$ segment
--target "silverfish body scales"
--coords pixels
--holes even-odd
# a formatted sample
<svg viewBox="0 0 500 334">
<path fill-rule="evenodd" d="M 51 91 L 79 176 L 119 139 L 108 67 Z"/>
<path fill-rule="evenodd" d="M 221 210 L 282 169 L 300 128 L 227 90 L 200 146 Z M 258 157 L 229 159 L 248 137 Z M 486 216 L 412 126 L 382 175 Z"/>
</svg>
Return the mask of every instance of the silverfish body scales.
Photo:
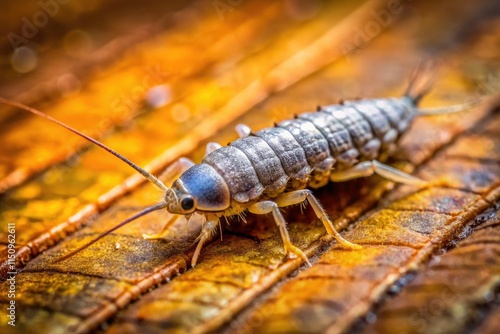
<svg viewBox="0 0 500 334">
<path fill-rule="evenodd" d="M 252 135 L 232 141 L 228 146 L 219 148 L 206 156 L 201 163 L 207 164 L 217 171 L 228 185 L 232 200 L 241 203 L 246 203 L 264 198 L 273 198 L 286 191 L 301 189 L 307 185 L 315 189 L 327 184 L 331 170 L 341 171 L 352 167 L 359 161 L 371 160 L 392 149 L 397 138 L 404 132 L 415 115 L 413 101 L 407 97 L 398 99 L 377 99 L 353 101 L 346 101 L 342 104 L 325 106 L 316 111 L 298 115 L 295 119 L 282 121 L 274 127 L 261 130 Z"/>
</svg>

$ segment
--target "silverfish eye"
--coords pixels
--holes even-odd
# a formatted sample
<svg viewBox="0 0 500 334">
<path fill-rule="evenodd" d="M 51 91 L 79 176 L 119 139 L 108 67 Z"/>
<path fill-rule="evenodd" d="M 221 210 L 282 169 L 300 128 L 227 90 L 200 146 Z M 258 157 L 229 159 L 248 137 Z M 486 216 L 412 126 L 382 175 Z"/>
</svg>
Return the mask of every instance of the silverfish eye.
<svg viewBox="0 0 500 334">
<path fill-rule="evenodd" d="M 181 201 L 181 205 L 182 209 L 187 211 L 191 210 L 194 206 L 194 201 L 192 197 L 190 196 L 185 196 Z"/>
</svg>

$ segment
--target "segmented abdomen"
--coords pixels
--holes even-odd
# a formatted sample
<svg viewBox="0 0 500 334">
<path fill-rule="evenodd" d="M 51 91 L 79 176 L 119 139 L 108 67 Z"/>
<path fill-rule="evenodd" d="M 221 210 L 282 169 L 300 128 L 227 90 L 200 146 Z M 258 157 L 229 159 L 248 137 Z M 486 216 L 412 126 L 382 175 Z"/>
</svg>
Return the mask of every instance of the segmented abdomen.
<svg viewBox="0 0 500 334">
<path fill-rule="evenodd" d="M 203 161 L 216 169 L 227 183 L 233 200 L 241 203 L 274 197 L 287 190 L 300 189 L 307 185 L 318 187 L 325 184 L 332 169 L 341 170 L 351 167 L 358 161 L 376 159 L 381 153 L 390 149 L 400 134 L 406 130 L 414 115 L 413 102 L 407 97 L 399 99 L 382 99 L 347 101 L 340 105 L 332 105 L 321 108 L 316 112 L 303 113 L 292 120 L 282 121 L 272 128 L 267 128 L 257 132 L 248 137 L 239 139 L 207 155 Z"/>
</svg>

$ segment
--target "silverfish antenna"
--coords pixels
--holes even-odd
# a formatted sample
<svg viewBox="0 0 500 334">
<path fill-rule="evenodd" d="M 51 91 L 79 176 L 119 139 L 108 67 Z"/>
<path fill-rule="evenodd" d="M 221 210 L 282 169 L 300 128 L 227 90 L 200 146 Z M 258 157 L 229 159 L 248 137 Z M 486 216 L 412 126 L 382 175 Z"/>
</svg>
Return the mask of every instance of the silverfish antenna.
<svg viewBox="0 0 500 334">
<path fill-rule="evenodd" d="M 45 114 L 42 112 L 18 102 L 9 100 L 0 96 L 0 103 L 1 103 L 17 108 L 27 111 L 47 119 L 52 122 L 57 124 L 62 127 L 63 127 L 81 137 L 82 137 L 100 147 L 111 154 L 115 156 L 130 166 L 142 175 L 156 186 L 164 191 L 168 191 L 168 187 L 153 175 L 144 169 L 135 164 L 117 152 L 108 147 L 102 143 L 88 136 L 66 124 L 50 116 Z"/>
<path fill-rule="evenodd" d="M 165 202 L 162 202 L 154 206 L 149 207 L 131 217 L 116 225 L 110 229 L 102 233 L 97 237 L 91 241 L 84 245 L 57 259 L 54 261 L 55 263 L 60 262 L 69 258 L 73 256 L 77 253 L 87 248 L 95 243 L 104 237 L 123 226 L 137 219 L 154 211 L 160 210 L 166 207 L 169 204 Z"/>
</svg>

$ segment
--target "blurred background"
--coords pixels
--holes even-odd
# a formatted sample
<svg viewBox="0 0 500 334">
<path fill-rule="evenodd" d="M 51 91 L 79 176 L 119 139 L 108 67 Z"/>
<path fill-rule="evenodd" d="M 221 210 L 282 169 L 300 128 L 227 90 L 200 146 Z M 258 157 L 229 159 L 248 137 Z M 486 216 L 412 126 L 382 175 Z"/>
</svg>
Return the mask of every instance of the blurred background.
<svg viewBox="0 0 500 334">
<path fill-rule="evenodd" d="M 34 103 L 75 94 L 85 89 L 91 77 L 110 69 L 120 62 L 122 71 L 139 65 L 144 68 L 161 66 L 163 74 L 177 75 L 184 72 L 202 73 L 209 70 L 214 74 L 232 70 L 231 65 L 266 47 L 266 43 L 275 43 L 281 39 L 290 38 L 289 44 L 300 44 L 302 36 L 292 33 L 301 26 L 316 21 L 325 28 L 334 26 L 349 13 L 363 5 L 363 1 L 302 1 L 294 0 L 280 1 L 271 5 L 261 1 L 232 0 L 178 1 L 149 1 L 144 4 L 121 0 L 63 0 L 15 1 L 4 0 L 2 6 L 0 36 L 1 74 L 0 93 L 4 96 Z M 491 0 L 457 3 L 450 1 L 396 1 L 373 2 L 372 14 L 365 20 L 351 21 L 351 40 L 331 41 L 347 53 L 350 46 L 362 50 L 368 46 L 368 42 L 386 30 L 397 29 L 401 37 L 420 44 L 415 58 L 430 57 L 444 50 L 456 50 L 466 41 L 471 42 L 479 31 L 493 29 L 489 23 L 498 15 L 500 6 Z M 492 47 L 485 42 L 478 50 L 480 56 L 494 56 Z M 221 46 L 216 58 L 213 53 L 213 45 L 231 37 L 233 42 Z M 209 56 L 210 62 L 196 71 L 191 69 Z M 309 27 L 312 41 L 322 30 Z M 325 20 L 325 13 L 329 13 L 331 19 Z M 406 41 L 400 41 L 403 48 Z"/>
</svg>

